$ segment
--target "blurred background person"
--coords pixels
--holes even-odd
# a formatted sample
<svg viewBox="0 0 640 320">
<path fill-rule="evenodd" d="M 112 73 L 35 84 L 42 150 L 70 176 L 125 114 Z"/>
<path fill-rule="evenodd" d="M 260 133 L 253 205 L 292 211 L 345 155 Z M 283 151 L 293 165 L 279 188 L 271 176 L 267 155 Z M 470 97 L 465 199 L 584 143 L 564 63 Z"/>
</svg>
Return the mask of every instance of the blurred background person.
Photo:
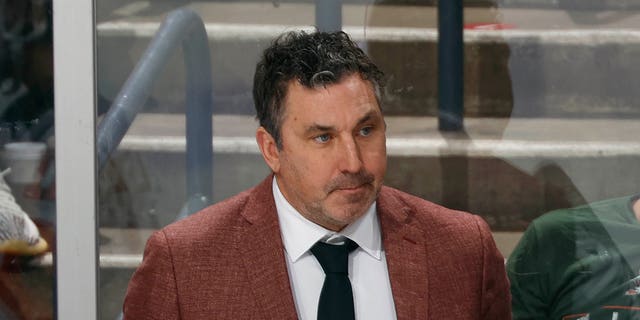
<svg viewBox="0 0 640 320">
<path fill-rule="evenodd" d="M 514 319 L 599 319 L 613 320 L 640 319 L 640 194 L 601 201 L 578 207 L 553 211 L 534 220 L 529 226 L 507 263 L 507 272 L 510 277 Z"/>
</svg>

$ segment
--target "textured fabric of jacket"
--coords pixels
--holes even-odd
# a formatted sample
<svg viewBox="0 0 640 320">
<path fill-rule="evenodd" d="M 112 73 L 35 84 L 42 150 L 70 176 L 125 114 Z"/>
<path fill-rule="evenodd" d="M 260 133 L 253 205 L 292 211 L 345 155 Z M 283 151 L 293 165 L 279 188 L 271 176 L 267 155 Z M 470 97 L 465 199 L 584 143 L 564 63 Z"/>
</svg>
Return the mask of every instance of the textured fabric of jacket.
<svg viewBox="0 0 640 320">
<path fill-rule="evenodd" d="M 259 185 L 156 232 L 148 239 L 143 261 L 130 282 L 124 304 L 125 320 L 167 319 L 298 319 L 291 290 L 275 204 L 272 193 L 272 178 L 268 177 Z M 510 319 L 510 296 L 503 258 L 496 247 L 487 224 L 477 216 L 448 209 L 388 187 L 383 187 L 377 200 L 377 207 L 396 311 L 398 319 L 484 319 L 491 320 Z"/>
</svg>

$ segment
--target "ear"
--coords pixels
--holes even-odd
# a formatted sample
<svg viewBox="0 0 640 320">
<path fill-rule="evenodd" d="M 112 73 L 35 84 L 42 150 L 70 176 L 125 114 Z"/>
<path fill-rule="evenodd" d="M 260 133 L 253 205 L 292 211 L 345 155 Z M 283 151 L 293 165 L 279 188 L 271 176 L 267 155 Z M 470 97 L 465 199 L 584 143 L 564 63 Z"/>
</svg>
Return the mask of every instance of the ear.
<svg viewBox="0 0 640 320">
<path fill-rule="evenodd" d="M 256 134 L 256 141 L 263 157 L 265 161 L 274 173 L 278 173 L 280 168 L 279 150 L 277 147 L 275 139 L 273 138 L 271 134 L 267 132 L 265 128 L 261 126 L 257 129 Z"/>
</svg>

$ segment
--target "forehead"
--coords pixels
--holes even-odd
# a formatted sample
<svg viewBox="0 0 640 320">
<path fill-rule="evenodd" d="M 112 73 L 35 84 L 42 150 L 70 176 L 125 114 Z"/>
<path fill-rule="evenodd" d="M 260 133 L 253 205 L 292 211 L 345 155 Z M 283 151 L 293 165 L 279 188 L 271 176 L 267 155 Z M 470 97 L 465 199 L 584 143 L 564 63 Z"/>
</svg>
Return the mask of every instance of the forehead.
<svg viewBox="0 0 640 320">
<path fill-rule="evenodd" d="M 342 77 L 339 82 L 311 88 L 304 86 L 295 80 L 289 82 L 288 87 L 287 94 L 284 100 L 284 113 L 285 121 L 292 116 L 298 121 L 308 119 L 315 121 L 326 120 L 326 121 L 347 120 L 353 116 L 374 112 L 381 115 L 380 108 L 372 85 L 368 80 L 364 80 L 358 73 Z"/>
</svg>

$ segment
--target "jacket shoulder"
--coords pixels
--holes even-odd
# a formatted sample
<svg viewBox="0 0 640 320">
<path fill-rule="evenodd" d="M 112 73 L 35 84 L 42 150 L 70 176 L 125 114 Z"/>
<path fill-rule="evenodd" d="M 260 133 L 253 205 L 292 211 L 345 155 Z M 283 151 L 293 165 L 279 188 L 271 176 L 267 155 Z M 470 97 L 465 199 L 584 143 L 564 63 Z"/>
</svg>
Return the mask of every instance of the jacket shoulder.
<svg viewBox="0 0 640 320">
<path fill-rule="evenodd" d="M 379 200 L 382 202 L 382 206 L 387 210 L 402 210 L 406 213 L 417 219 L 424 225 L 428 225 L 430 229 L 437 228 L 451 228 L 464 230 L 470 228 L 478 230 L 478 223 L 486 224 L 479 216 L 463 211 L 451 209 L 391 187 L 384 187 L 381 191 Z"/>
<path fill-rule="evenodd" d="M 243 218 L 241 213 L 252 196 L 254 188 L 252 188 L 227 199 L 207 207 L 197 212 L 192 215 L 168 225 L 160 230 L 170 239 L 189 239 L 195 237 L 202 236 L 224 231 L 229 231 L 243 224 Z"/>
<path fill-rule="evenodd" d="M 384 188 L 381 192 L 379 197 L 380 203 L 379 207 L 380 213 L 386 216 L 385 221 L 389 221 L 388 216 L 393 220 L 410 225 L 419 229 L 424 236 L 424 241 L 429 244 L 431 252 L 439 256 L 452 256 L 449 252 L 456 252 L 458 257 L 464 257 L 470 261 L 481 261 L 483 255 L 488 253 L 504 259 L 498 252 L 489 226 L 481 217 L 467 212 L 450 209 L 407 193 L 391 188 Z"/>
</svg>

